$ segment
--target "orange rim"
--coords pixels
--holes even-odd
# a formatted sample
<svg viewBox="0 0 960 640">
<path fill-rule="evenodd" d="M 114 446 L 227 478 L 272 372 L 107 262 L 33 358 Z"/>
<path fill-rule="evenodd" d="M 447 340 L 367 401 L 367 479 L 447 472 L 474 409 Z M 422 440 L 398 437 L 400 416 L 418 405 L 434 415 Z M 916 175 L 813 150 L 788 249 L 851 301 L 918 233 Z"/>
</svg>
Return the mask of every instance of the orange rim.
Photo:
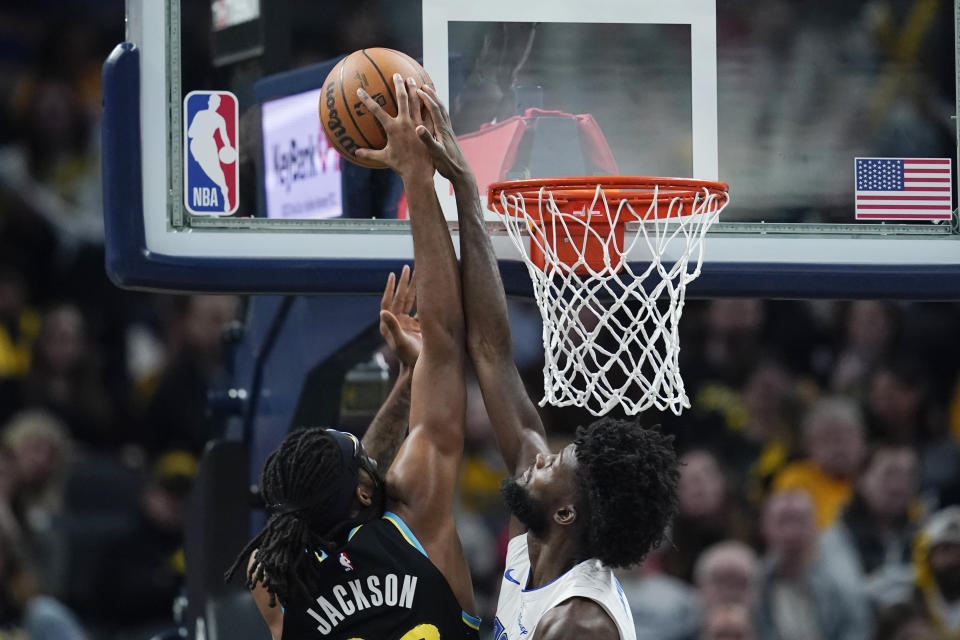
<svg viewBox="0 0 960 640">
<path fill-rule="evenodd" d="M 544 195 L 551 195 L 563 214 L 569 214 L 581 204 L 588 206 L 595 200 L 597 186 L 602 189 L 608 201 L 618 204 L 624 200 L 632 207 L 648 207 L 656 198 L 663 200 L 665 205 L 675 201 L 688 204 L 709 195 L 723 198 L 717 207 L 727 203 L 729 187 L 727 183 L 687 178 L 628 176 L 587 176 L 515 180 L 492 183 L 488 189 L 488 205 L 499 214 L 504 215 L 500 208 L 501 195 L 524 198 L 525 204 L 536 204 L 540 199 L 541 188 L 545 191 Z M 671 206 L 663 206 L 657 210 L 657 217 L 665 217 L 670 214 Z M 647 213 L 645 209 L 632 214 L 639 219 Z M 690 208 L 674 215 L 689 215 L 694 211 Z M 516 216 L 521 215 L 515 208 L 505 214 Z M 550 212 L 541 212 L 543 219 L 551 219 Z"/>
</svg>

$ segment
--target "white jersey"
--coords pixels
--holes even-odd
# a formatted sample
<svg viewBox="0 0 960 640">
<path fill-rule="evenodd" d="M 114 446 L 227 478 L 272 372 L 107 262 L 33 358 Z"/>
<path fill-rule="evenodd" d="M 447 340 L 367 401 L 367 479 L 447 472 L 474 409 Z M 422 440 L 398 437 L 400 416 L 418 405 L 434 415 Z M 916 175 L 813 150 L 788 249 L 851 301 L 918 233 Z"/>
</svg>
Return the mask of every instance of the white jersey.
<svg viewBox="0 0 960 640">
<path fill-rule="evenodd" d="M 617 626 L 621 640 L 636 640 L 634 621 L 622 589 L 612 571 L 595 558 L 581 562 L 549 584 L 533 589 L 525 589 L 530 571 L 530 565 L 526 533 L 510 540 L 507 551 L 506 566 L 500 592 L 494 624 L 494 640 L 530 640 L 535 637 L 536 628 L 543 615 L 552 608 L 574 597 L 589 599 L 599 604 Z"/>
</svg>

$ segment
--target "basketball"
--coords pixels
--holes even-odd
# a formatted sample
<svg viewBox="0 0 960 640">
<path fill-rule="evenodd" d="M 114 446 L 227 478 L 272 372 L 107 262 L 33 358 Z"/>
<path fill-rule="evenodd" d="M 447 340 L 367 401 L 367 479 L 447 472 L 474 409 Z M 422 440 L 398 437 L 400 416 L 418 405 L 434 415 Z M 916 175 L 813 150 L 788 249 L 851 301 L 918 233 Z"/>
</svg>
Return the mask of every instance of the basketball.
<svg viewBox="0 0 960 640">
<path fill-rule="evenodd" d="M 355 152 L 358 148 L 381 149 L 386 145 L 385 133 L 374 115 L 370 113 L 357 95 L 357 88 L 363 88 L 392 117 L 398 112 L 392 76 L 398 72 L 405 80 L 412 76 L 416 81 L 418 87 L 425 85 L 433 86 L 432 80 L 420 64 L 404 53 L 386 48 L 371 48 L 355 51 L 340 61 L 331 71 L 324 82 L 319 104 L 319 115 L 324 132 L 330 144 L 346 159 L 356 164 L 371 168 L 386 168 L 383 163 L 357 158 Z"/>
<path fill-rule="evenodd" d="M 235 148 L 228 146 L 223 146 L 219 151 L 219 158 L 222 163 L 227 164 L 232 164 L 237 158 L 237 153 Z"/>
</svg>

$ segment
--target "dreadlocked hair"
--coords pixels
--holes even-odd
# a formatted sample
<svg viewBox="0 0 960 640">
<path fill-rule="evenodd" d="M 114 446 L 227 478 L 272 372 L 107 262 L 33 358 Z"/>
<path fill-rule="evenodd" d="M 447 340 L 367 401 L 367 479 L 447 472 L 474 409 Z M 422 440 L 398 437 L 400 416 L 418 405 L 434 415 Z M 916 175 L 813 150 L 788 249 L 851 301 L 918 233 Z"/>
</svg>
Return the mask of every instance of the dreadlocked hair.
<svg viewBox="0 0 960 640">
<path fill-rule="evenodd" d="M 335 478 L 340 468 L 338 446 L 324 428 L 309 428 L 292 431 L 266 459 L 260 479 L 262 496 L 267 505 L 292 503 L 314 505 L 297 513 L 273 513 L 268 519 L 263 529 L 243 549 L 224 576 L 228 582 L 241 566 L 245 567 L 252 550 L 258 550 L 246 574 L 246 587 L 252 590 L 258 582 L 270 593 L 270 606 L 275 606 L 278 598 L 281 603 L 289 602 L 294 589 L 299 589 L 307 597 L 317 590 L 316 572 L 302 569 L 317 561 L 314 555 L 318 549 L 331 554 L 337 547 L 336 534 L 346 528 L 351 522 L 340 523 L 324 533 L 316 531 L 308 524 L 323 515 L 319 512 L 324 501 L 319 493 L 333 490 L 337 485 Z"/>
<path fill-rule="evenodd" d="M 584 427 L 579 427 L 575 438 L 578 494 L 586 516 L 582 542 L 586 557 L 596 557 L 609 567 L 623 567 L 639 563 L 651 549 L 659 545 L 668 526 L 677 512 L 678 461 L 673 446 L 673 437 L 663 434 L 656 428 L 645 428 L 632 421 L 604 418 Z"/>
</svg>

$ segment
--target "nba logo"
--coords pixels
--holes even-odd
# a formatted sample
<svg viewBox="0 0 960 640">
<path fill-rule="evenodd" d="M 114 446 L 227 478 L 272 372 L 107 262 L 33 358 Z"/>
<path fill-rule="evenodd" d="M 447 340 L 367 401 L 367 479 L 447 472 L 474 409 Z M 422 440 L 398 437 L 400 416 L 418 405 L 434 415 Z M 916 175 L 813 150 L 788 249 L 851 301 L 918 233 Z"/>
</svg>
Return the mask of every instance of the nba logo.
<svg viewBox="0 0 960 640">
<path fill-rule="evenodd" d="M 226 91 L 192 91 L 184 99 L 184 200 L 186 209 L 192 214 L 221 216 L 233 214 L 238 208 L 238 102 L 234 93 Z"/>
</svg>

